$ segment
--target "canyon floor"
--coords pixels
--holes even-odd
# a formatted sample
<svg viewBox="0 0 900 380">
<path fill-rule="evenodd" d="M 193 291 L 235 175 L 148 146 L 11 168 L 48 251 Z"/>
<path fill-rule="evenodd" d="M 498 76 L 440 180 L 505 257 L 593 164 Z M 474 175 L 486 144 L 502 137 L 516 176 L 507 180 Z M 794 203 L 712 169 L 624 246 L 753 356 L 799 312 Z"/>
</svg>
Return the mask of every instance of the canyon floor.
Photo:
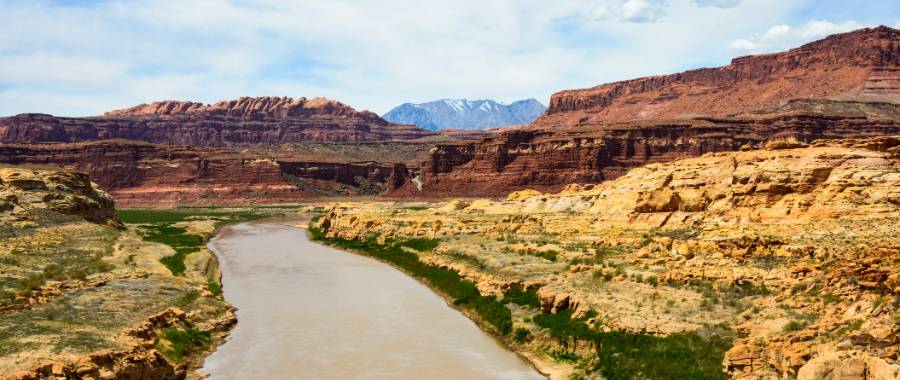
<svg viewBox="0 0 900 380">
<path fill-rule="evenodd" d="M 872 139 L 819 142 L 810 145 L 781 141 L 767 144 L 766 149 L 712 154 L 634 169 L 621 178 L 598 185 L 572 185 L 560 193 L 547 194 L 529 190 L 511 193 L 505 200 L 465 199 L 433 203 L 351 202 L 334 204 L 312 227 L 321 241 L 378 257 L 425 281 L 514 349 L 524 354 L 553 378 L 702 378 L 895 379 L 900 375 L 900 245 L 900 160 L 900 138 L 885 137 Z M 467 283 L 477 288 L 474 293 L 457 290 Z"/>
</svg>

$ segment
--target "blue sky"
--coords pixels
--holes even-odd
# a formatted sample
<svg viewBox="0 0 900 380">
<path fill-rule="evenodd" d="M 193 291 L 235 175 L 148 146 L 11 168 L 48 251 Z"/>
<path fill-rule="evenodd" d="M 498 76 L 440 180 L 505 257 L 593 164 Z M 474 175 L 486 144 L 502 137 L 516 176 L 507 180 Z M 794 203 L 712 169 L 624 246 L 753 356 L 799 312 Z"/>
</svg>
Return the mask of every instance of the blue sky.
<svg viewBox="0 0 900 380">
<path fill-rule="evenodd" d="M 402 103 L 448 98 L 489 98 L 506 102 L 533 97 L 546 104 L 553 92 L 637 77 L 726 64 L 735 56 L 783 50 L 830 34 L 876 25 L 900 26 L 900 1 L 858 1 L 744 0 L 625 0 L 591 1 L 562 0 L 350 1 L 282 1 L 260 0 L 222 1 L 0 1 L 0 115 L 36 112 L 82 117 L 146 102 L 169 99 L 211 102 L 246 96 L 328 97 L 381 114 Z"/>
</svg>

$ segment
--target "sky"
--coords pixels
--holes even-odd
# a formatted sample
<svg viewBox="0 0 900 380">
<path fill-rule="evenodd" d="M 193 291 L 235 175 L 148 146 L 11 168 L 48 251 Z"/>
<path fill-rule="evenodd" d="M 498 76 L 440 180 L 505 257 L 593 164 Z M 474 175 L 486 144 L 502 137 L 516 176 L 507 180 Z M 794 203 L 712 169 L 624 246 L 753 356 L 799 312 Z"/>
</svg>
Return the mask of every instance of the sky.
<svg viewBox="0 0 900 380">
<path fill-rule="evenodd" d="M 436 0 L 284 1 L 262 0 L 203 1 L 56 1 L 0 0 L 0 117 L 33 111 L 63 116 L 87 116 L 158 100 L 188 100 L 208 103 L 248 96 L 326 97 L 381 114 L 405 102 L 417 103 L 445 98 L 493 99 L 504 103 L 533 97 L 546 105 L 552 93 L 566 89 L 591 87 L 607 82 L 728 64 L 733 57 L 784 50 L 832 34 L 880 24 L 900 28 L 900 1 L 756 0 L 508 0 Z"/>
</svg>

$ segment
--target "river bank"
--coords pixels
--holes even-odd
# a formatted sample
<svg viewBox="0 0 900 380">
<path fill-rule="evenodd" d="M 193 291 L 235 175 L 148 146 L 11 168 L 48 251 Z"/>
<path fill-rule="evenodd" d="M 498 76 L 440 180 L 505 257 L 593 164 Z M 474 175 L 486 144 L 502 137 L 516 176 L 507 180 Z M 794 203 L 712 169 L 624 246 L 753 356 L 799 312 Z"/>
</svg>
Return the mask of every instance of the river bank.
<svg viewBox="0 0 900 380">
<path fill-rule="evenodd" d="M 414 279 L 443 299 L 447 306 L 457 311 L 475 323 L 484 333 L 488 334 L 500 345 L 513 352 L 523 360 L 528 362 L 533 368 L 549 379 L 569 379 L 576 371 L 575 367 L 563 361 L 553 360 L 547 357 L 546 353 L 530 349 L 525 345 L 516 343 L 510 336 L 509 332 L 500 331 L 492 322 L 481 316 L 479 311 L 470 307 L 463 307 L 462 302 L 447 291 L 434 283 L 428 278 L 395 261 L 390 260 L 373 253 L 370 248 L 364 244 L 360 247 L 346 246 L 347 241 L 340 239 L 330 239 L 323 236 L 315 227 L 310 228 L 305 224 L 295 226 L 307 229 L 311 240 L 330 247 L 336 247 L 343 251 L 349 252 L 366 257 L 370 257 L 384 263 Z M 494 297 L 485 297 L 492 300 Z"/>
<path fill-rule="evenodd" d="M 227 226 L 211 240 L 209 246 L 221 262 L 224 298 L 238 308 L 237 315 L 240 322 L 231 332 L 225 343 L 207 358 L 201 371 L 209 373 L 211 379 L 248 378 L 267 376 L 290 376 L 299 373 L 318 378 L 422 378 L 542 378 L 526 362 L 507 350 L 471 323 L 467 318 L 448 309 L 445 300 L 415 280 L 375 260 L 337 250 L 308 241 L 304 230 L 286 226 L 281 222 L 264 221 Z"/>
</svg>

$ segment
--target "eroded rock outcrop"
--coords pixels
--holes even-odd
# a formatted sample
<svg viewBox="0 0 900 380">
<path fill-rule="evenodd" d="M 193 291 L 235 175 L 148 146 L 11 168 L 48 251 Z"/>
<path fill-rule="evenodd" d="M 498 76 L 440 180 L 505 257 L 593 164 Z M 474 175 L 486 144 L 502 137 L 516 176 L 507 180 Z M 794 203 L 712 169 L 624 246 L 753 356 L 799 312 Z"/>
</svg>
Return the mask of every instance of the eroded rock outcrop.
<svg viewBox="0 0 900 380">
<path fill-rule="evenodd" d="M 60 170 L 36 169 L 9 167 L 0 167 L 0 215 L 5 218 L 16 218 L 37 209 L 44 209 L 63 214 L 81 217 L 89 221 L 102 224 L 118 225 L 113 198 L 90 180 L 87 174 Z"/>
</svg>

